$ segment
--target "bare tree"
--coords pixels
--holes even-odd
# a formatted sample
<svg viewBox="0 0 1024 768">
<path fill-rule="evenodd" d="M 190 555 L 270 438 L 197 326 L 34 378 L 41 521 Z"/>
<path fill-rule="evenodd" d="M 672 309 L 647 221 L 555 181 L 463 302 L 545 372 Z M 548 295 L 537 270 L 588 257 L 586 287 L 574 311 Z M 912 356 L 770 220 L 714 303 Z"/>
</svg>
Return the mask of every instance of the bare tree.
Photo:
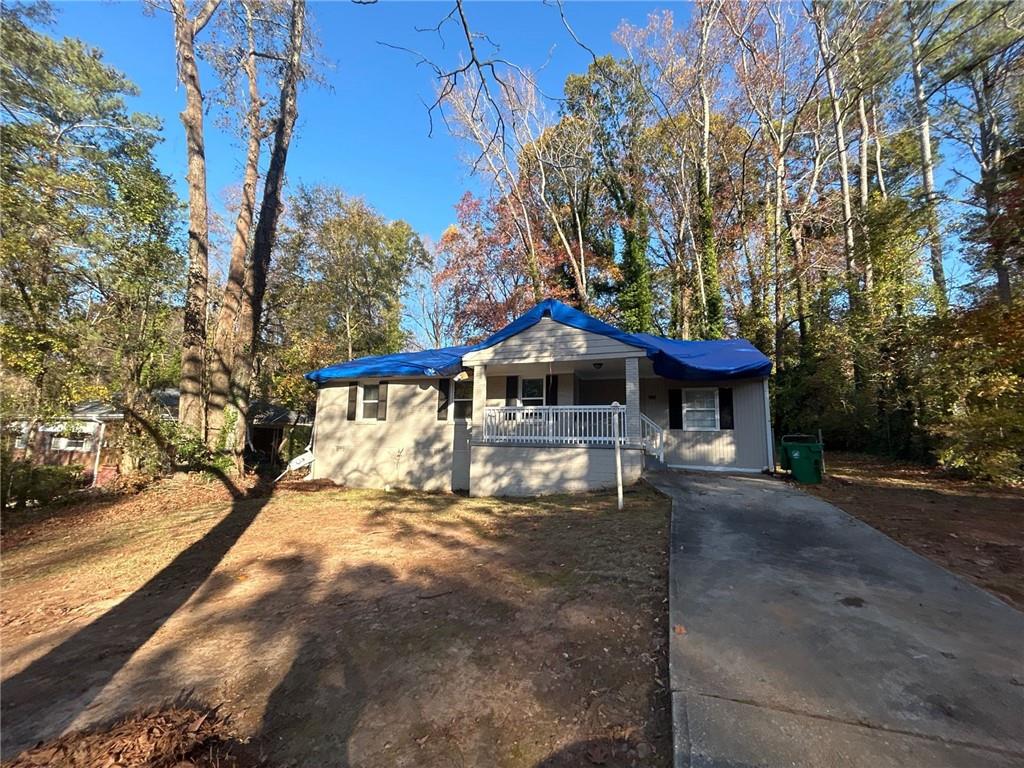
<svg viewBox="0 0 1024 768">
<path fill-rule="evenodd" d="M 848 286 L 851 306 L 858 302 L 858 297 L 855 230 L 849 174 L 848 149 L 845 128 L 846 117 L 848 106 L 845 95 L 841 90 L 838 67 L 841 54 L 833 39 L 826 10 L 820 0 L 812 0 L 808 11 L 813 24 L 826 83 L 832 115 L 832 125 L 839 168 L 839 178 L 842 212 L 843 250 L 846 263 Z"/>
<path fill-rule="evenodd" d="M 515 146 L 519 137 L 530 132 L 521 122 L 525 116 L 516 87 L 510 80 L 510 73 L 506 71 L 499 75 L 497 69 L 492 67 L 492 77 L 500 78 L 499 96 L 491 95 L 486 76 L 477 69 L 466 69 L 460 82 L 442 81 L 439 90 L 439 105 L 450 110 L 451 120 L 446 121 L 455 135 L 473 145 L 474 157 L 468 162 L 472 171 L 485 173 L 498 197 L 507 201 L 515 228 L 526 258 L 526 271 L 532 284 L 535 300 L 540 301 L 544 296 L 539 257 L 539 237 L 530 206 L 527 192 L 521 184 L 517 160 L 522 146 Z M 511 133 L 508 122 L 513 121 Z"/>
<path fill-rule="evenodd" d="M 453 109 L 457 125 L 470 129 L 465 137 L 481 149 L 472 164 L 473 170 L 482 169 L 488 173 L 502 200 L 509 204 L 518 238 L 525 251 L 526 269 L 536 302 L 542 300 L 545 293 L 541 274 L 536 233 L 527 202 L 518 185 L 514 154 L 506 130 L 502 98 L 509 88 L 509 74 L 521 71 L 514 64 L 496 55 L 486 56 L 481 49 L 481 43 L 497 51 L 497 47 L 487 35 L 473 30 L 466 14 L 464 0 L 456 0 L 448 12 L 435 27 L 417 31 L 434 33 L 443 39 L 444 29 L 450 25 L 456 26 L 465 44 L 465 51 L 458 64 L 450 67 L 441 65 L 419 52 L 399 46 L 383 44 L 416 55 L 418 63 L 433 69 L 437 84 L 436 98 L 427 110 L 431 133 L 435 112 L 448 124 L 445 107 Z"/>
<path fill-rule="evenodd" d="M 930 111 L 924 81 L 924 56 L 922 43 L 921 12 L 927 5 L 906 0 L 905 11 L 911 54 L 910 61 L 914 90 L 914 102 L 920 150 L 920 160 L 928 247 L 930 254 L 929 262 L 934 286 L 934 300 L 938 314 L 945 314 L 948 308 L 948 297 L 943 262 L 943 246 L 938 214 L 938 196 L 935 186 L 932 148 Z"/>
<path fill-rule="evenodd" d="M 773 321 L 777 369 L 782 369 L 782 336 L 786 328 L 786 275 L 790 272 L 787 253 L 792 252 L 797 314 L 801 343 L 807 340 L 803 282 L 807 267 L 804 250 L 804 229 L 808 209 L 815 195 L 823 154 L 818 138 L 820 126 L 820 109 L 814 111 L 815 123 L 805 124 L 810 105 L 821 97 L 820 82 L 824 69 L 811 53 L 786 3 L 766 1 L 757 3 L 731 4 L 724 18 L 740 46 L 736 64 L 738 84 L 756 118 L 767 166 L 771 169 L 770 186 L 764 197 L 773 202 L 769 236 L 773 292 Z M 803 173 L 791 171 L 793 144 L 801 132 L 814 136 L 813 151 L 808 169 Z"/>
<path fill-rule="evenodd" d="M 409 321 L 416 329 L 414 344 L 422 349 L 436 349 L 460 344 L 465 341 L 457 316 L 457 300 L 456 291 L 452 282 L 443 278 L 445 268 L 444 257 L 440 248 L 430 244 L 427 248 L 428 262 L 412 277 L 412 295 L 415 311 L 408 314 Z"/>
</svg>

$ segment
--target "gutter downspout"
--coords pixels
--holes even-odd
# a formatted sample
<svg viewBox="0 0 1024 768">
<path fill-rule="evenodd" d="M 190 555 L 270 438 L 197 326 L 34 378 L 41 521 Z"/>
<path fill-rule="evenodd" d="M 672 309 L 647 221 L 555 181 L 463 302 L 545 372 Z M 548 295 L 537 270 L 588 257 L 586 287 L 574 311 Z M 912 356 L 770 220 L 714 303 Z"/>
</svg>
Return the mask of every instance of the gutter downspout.
<svg viewBox="0 0 1024 768">
<path fill-rule="evenodd" d="M 775 474 L 774 442 L 773 438 L 770 414 L 770 402 L 768 378 L 766 377 L 762 380 L 763 388 L 765 422 L 765 432 L 767 465 L 764 470 L 770 474 Z"/>
<path fill-rule="evenodd" d="M 97 441 L 96 455 L 95 455 L 91 488 L 95 488 L 98 483 L 98 475 L 103 445 L 103 440 L 105 432 L 105 422 L 98 419 L 90 419 L 95 423 L 99 424 L 99 431 Z"/>
</svg>

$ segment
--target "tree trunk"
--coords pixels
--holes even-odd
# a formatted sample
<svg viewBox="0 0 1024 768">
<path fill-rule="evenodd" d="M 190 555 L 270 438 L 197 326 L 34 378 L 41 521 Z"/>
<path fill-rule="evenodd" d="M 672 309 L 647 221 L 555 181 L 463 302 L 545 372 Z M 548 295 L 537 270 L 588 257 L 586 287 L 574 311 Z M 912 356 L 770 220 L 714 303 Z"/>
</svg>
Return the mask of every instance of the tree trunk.
<svg viewBox="0 0 1024 768">
<path fill-rule="evenodd" d="M 1000 198 L 1000 184 L 1004 163 L 1002 134 L 994 101 L 993 75 L 990 64 L 986 63 L 978 75 L 972 78 L 972 84 L 979 127 L 980 163 L 980 190 L 984 211 L 983 218 L 987 257 L 996 276 L 996 294 L 1000 304 L 1011 305 L 1012 293 L 1010 273 L 1006 255 L 1006 238 L 1002 228 Z"/>
<path fill-rule="evenodd" d="M 279 110 L 274 133 L 274 140 L 265 181 L 258 222 L 255 231 L 251 265 L 251 291 L 243 291 L 249 305 L 245 312 L 249 320 L 247 327 L 239 328 L 236 364 L 243 387 L 238 388 L 240 417 L 237 426 L 236 447 L 243 448 L 248 420 L 248 406 L 249 388 L 256 356 L 255 351 L 259 338 L 268 271 L 279 217 L 287 156 L 297 114 L 297 89 L 301 76 L 306 0 L 294 0 L 291 7 L 289 48 L 287 65 L 281 85 Z"/>
<path fill-rule="evenodd" d="M 241 394 L 232 391 L 232 372 L 235 360 L 237 326 L 247 268 L 259 171 L 258 166 L 263 135 L 260 121 L 262 102 L 259 95 L 256 64 L 256 55 L 249 10 L 246 6 L 249 25 L 249 53 L 245 58 L 242 66 L 248 80 L 249 104 L 247 118 L 248 140 L 241 198 L 232 240 L 229 270 L 216 329 L 210 365 L 210 378 L 207 408 L 207 444 L 212 450 L 225 446 L 225 436 L 221 435 L 225 419 L 225 408 L 239 399 Z"/>
<path fill-rule="evenodd" d="M 881 134 L 879 130 L 877 115 L 877 107 L 873 96 L 871 111 L 874 139 L 874 157 L 877 183 L 880 195 L 883 200 L 887 200 L 887 191 L 884 170 L 882 160 L 882 149 Z"/>
<path fill-rule="evenodd" d="M 934 299 L 937 313 L 944 316 L 948 309 L 948 297 L 943 262 L 943 247 L 937 209 L 938 196 L 935 190 L 934 165 L 931 146 L 929 109 L 925 92 L 920 34 L 915 16 L 914 4 L 908 0 L 905 6 L 905 14 L 910 33 L 911 55 L 911 64 L 920 151 L 921 172 L 925 209 L 925 223 L 930 254 L 930 264 L 934 289 Z"/>
<path fill-rule="evenodd" d="M 703 290 L 705 301 L 701 333 L 703 338 L 716 339 L 724 337 L 724 303 L 722 298 L 714 226 L 714 204 L 711 196 L 710 143 L 711 101 L 707 86 L 706 69 L 710 33 L 714 15 L 706 8 L 702 10 L 701 27 L 701 37 L 697 75 L 701 114 L 701 139 L 698 175 L 698 224 L 701 253 Z"/>
<path fill-rule="evenodd" d="M 860 132 L 858 147 L 859 171 L 859 219 L 861 234 L 861 260 L 864 272 L 864 287 L 870 307 L 874 281 L 871 247 L 869 214 L 870 202 L 870 187 L 869 148 L 870 128 L 866 109 L 865 90 L 862 86 L 858 95 L 857 104 Z M 854 65 L 860 70 L 860 55 L 854 52 Z"/>
<path fill-rule="evenodd" d="M 186 94 L 186 105 L 180 116 L 185 130 L 188 168 L 187 179 L 189 194 L 189 262 L 186 299 L 184 306 L 179 411 L 179 425 L 200 435 L 204 434 L 203 386 L 206 348 L 207 311 L 208 255 L 209 246 L 203 101 L 195 52 L 195 37 L 216 10 L 219 0 L 209 0 L 195 20 L 189 19 L 184 0 L 171 0 L 179 78 Z"/>
<path fill-rule="evenodd" d="M 826 26 L 826 21 L 819 2 L 815 0 L 813 7 L 815 28 L 819 50 L 823 65 L 832 113 L 833 128 L 839 165 L 839 176 L 843 217 L 844 251 L 851 308 L 857 301 L 857 287 L 855 257 L 855 242 L 847 150 L 842 109 L 839 102 L 838 87 L 833 56 Z"/>
</svg>

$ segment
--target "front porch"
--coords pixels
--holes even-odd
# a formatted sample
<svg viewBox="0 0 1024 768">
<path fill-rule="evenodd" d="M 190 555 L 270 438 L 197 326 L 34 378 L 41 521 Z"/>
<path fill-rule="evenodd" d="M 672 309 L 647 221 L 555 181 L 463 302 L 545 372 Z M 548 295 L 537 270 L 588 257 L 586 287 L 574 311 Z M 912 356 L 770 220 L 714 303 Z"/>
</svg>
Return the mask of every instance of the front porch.
<svg viewBox="0 0 1024 768">
<path fill-rule="evenodd" d="M 639 448 L 664 461 L 665 431 L 645 414 L 640 413 L 640 434 L 630 434 L 626 407 L 615 402 L 610 405 L 532 406 L 485 406 L 481 434 L 473 440 L 473 444 L 541 446 L 578 446 L 613 447 L 617 444 L 621 447 Z"/>
<path fill-rule="evenodd" d="M 617 452 L 624 484 L 636 482 L 644 468 L 645 454 L 662 459 L 665 445 L 664 430 L 641 410 L 641 377 L 654 377 L 644 351 L 615 340 L 570 328 L 544 318 L 532 328 L 497 345 L 465 355 L 462 364 L 471 371 L 474 420 L 470 443 L 470 491 L 472 495 L 532 495 L 538 493 L 567 492 L 615 486 Z"/>
</svg>

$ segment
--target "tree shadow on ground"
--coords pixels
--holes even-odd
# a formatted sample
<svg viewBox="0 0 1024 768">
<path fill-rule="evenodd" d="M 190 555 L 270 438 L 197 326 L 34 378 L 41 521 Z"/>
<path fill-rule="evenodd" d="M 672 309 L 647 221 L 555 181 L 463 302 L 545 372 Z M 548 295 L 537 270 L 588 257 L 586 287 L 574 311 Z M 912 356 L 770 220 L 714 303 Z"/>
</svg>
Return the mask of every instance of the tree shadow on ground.
<svg viewBox="0 0 1024 768">
<path fill-rule="evenodd" d="M 99 723 L 128 710 L 156 706 L 186 687 L 204 701 L 221 705 L 272 765 L 320 765 L 467 766 L 504 763 L 514 766 L 570 766 L 578 750 L 556 760 L 557 745 L 570 741 L 652 746 L 650 765 L 668 765 L 669 738 L 664 619 L 664 555 L 667 504 L 638 518 L 614 512 L 614 497 L 566 497 L 519 503 L 461 499 L 452 495 L 327 493 L 271 509 L 224 566 L 197 582 L 204 569 L 180 562 L 130 598 L 133 602 L 98 630 L 80 632 L 94 655 L 112 649 L 115 661 L 98 660 L 100 676 L 73 669 L 65 681 L 45 679 L 49 694 L 80 712 L 84 703 L 72 689 L 86 679 L 92 699 L 106 685 L 86 719 Z M 263 500 L 239 500 L 233 508 L 198 560 L 221 557 L 263 506 Z M 143 630 L 164 624 L 169 608 L 189 602 L 154 643 L 143 644 L 154 633 L 131 635 L 126 647 L 119 646 L 118 627 L 130 633 L 138 611 Z M 88 663 L 70 642 L 43 670 L 58 672 L 61 664 Z M 25 676 L 19 702 L 51 716 L 55 707 L 29 702 L 30 679 Z M 185 578 L 180 601 L 165 595 L 173 572 Z M 26 725 L 17 735 L 22 744 L 39 735 Z M 153 591 L 159 606 L 147 606 L 146 591 Z"/>
<path fill-rule="evenodd" d="M 234 498 L 229 512 L 198 540 L 179 553 L 171 562 L 125 599 L 2 683 L 3 757 L 35 740 L 50 738 L 58 734 L 74 721 L 132 657 L 204 583 L 225 555 L 249 527 L 270 499 L 271 489 L 261 483 L 245 493 L 222 472 L 219 476 Z M 86 677 L 73 675 L 73 670 L 88 670 Z"/>
</svg>

